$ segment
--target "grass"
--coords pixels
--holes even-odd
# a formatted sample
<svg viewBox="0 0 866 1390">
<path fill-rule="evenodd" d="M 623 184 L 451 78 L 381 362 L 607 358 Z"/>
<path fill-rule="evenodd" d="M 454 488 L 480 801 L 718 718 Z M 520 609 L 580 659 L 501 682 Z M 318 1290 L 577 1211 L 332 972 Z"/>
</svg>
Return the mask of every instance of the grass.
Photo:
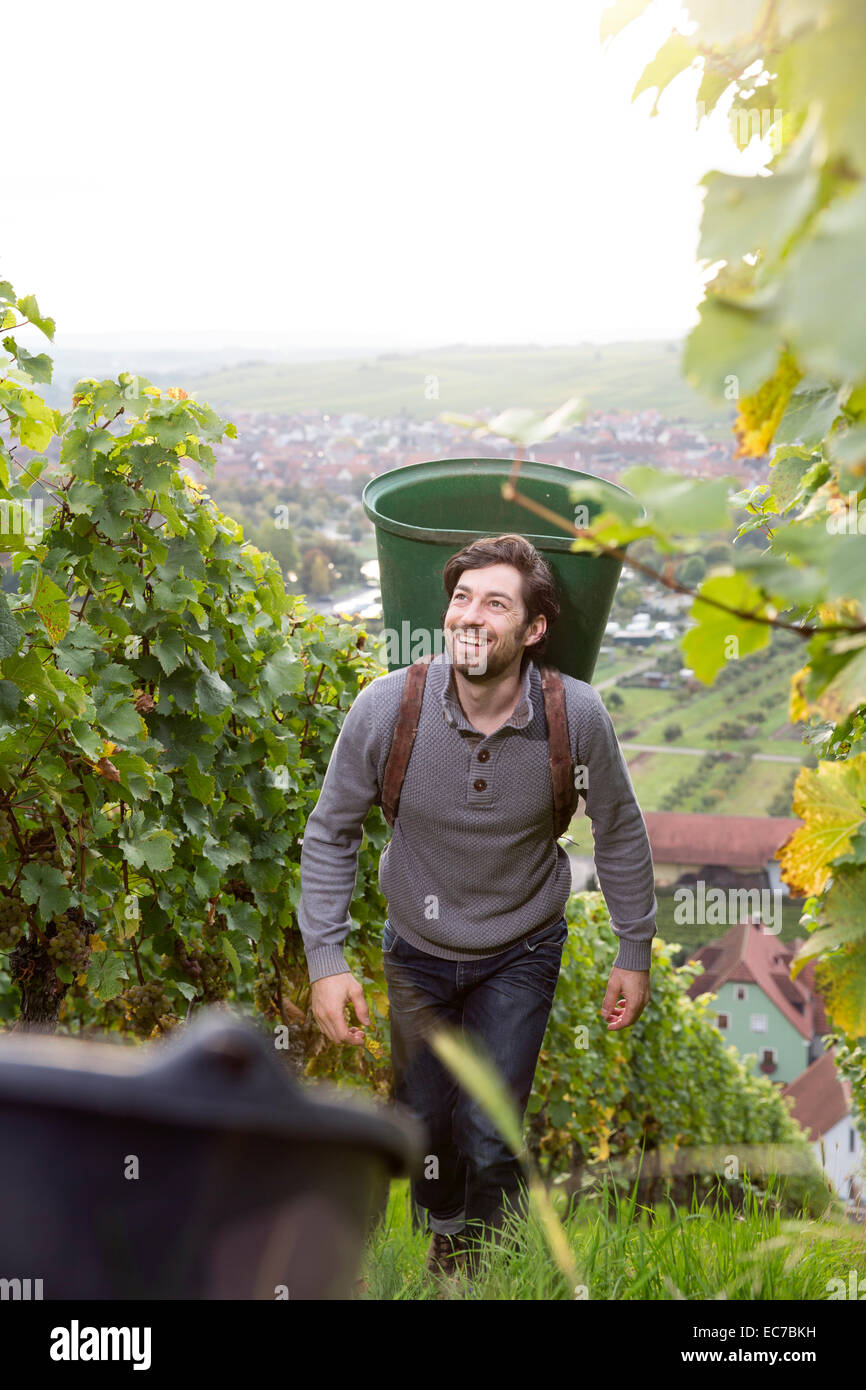
<svg viewBox="0 0 866 1390">
<path fill-rule="evenodd" d="M 762 813 L 774 800 L 777 794 L 790 788 L 792 774 L 798 770 L 797 764 L 762 763 L 749 764 L 748 771 L 738 783 L 727 792 L 724 808 L 724 814 L 752 816 Z"/>
<path fill-rule="evenodd" d="M 866 1231 L 845 1221 L 782 1218 L 773 1180 L 764 1191 L 750 1186 L 746 1178 L 743 1210 L 738 1212 L 722 1199 L 693 1201 L 690 1209 L 663 1200 L 650 1207 L 636 1202 L 636 1186 L 629 1192 L 606 1181 L 597 1191 L 568 1202 L 554 1184 L 549 1190 L 559 1213 L 578 1274 L 577 1286 L 569 1287 L 553 1260 L 540 1225 L 532 1215 L 524 1223 L 508 1217 L 502 1245 L 486 1245 L 473 1288 L 463 1279 L 445 1291 L 451 1298 L 495 1300 L 670 1300 L 674 1299 L 827 1300 L 830 1279 L 847 1280 L 851 1268 L 866 1277 Z M 386 1213 L 368 1237 L 356 1298 L 383 1300 L 428 1300 L 437 1298 L 437 1286 L 423 1270 L 430 1234 L 412 1229 L 408 1179 L 392 1182 Z"/>
<path fill-rule="evenodd" d="M 727 789 L 721 786 L 722 776 L 731 774 L 731 765 L 719 763 L 705 774 L 697 791 L 675 808 L 680 812 L 691 812 L 701 795 L 716 788 L 720 794 L 717 805 L 712 809 L 715 814 L 756 816 L 769 813 L 769 807 L 778 793 L 789 787 L 791 774 L 797 772 L 799 764 L 749 762 L 732 766 L 741 768 L 735 781 Z M 642 812 L 663 810 L 662 801 L 675 785 L 692 774 L 700 763 L 700 755 L 686 755 L 671 753 L 642 753 L 631 750 L 626 746 L 624 750 L 630 774 Z"/>
<path fill-rule="evenodd" d="M 619 690 L 624 702 L 624 706 L 613 711 L 612 717 L 616 727 L 625 728 L 637 725 L 642 728 L 640 741 L 665 743 L 661 730 L 674 720 L 682 724 L 678 709 L 672 705 L 671 690 L 634 687 Z M 644 725 L 648 728 L 660 725 L 657 739 L 644 739 Z"/>
<path fill-rule="evenodd" d="M 371 1226 L 355 1291 L 358 1299 L 588 1300 L 601 1301 L 705 1299 L 792 1300 L 828 1299 L 834 1279 L 846 1284 L 850 1270 L 866 1276 L 866 1229 L 849 1223 L 834 1197 L 810 1209 L 822 1211 L 820 1219 L 808 1216 L 808 1197 L 792 1216 L 781 1213 L 792 1210 L 777 1172 L 770 1170 L 764 1187 L 755 1186 L 747 1169 L 732 1189 L 720 1178 L 701 1201 L 693 1185 L 690 1206 L 674 1203 L 667 1182 L 664 1197 L 651 1203 L 638 1202 L 641 1162 L 630 1190 L 610 1166 L 602 1178 L 589 1178 L 580 1190 L 566 1194 L 567 1172 L 548 1185 L 522 1147 L 522 1126 L 509 1091 L 489 1059 L 453 1027 L 435 1031 L 430 1043 L 444 1065 L 493 1121 L 511 1152 L 518 1156 L 528 1181 L 529 1209 L 525 1218 L 506 1212 L 499 1241 L 474 1241 L 477 1267 L 470 1281 L 466 1270 L 452 1280 L 433 1279 L 424 1268 L 430 1235 L 413 1221 L 409 1179 L 392 1182 L 385 1211 Z"/>
</svg>

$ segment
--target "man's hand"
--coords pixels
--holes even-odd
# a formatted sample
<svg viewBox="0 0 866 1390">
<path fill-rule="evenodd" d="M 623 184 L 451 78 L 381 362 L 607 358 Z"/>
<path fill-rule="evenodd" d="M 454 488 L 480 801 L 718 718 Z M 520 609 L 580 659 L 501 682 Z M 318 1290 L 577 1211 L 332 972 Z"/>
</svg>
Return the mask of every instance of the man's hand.
<svg viewBox="0 0 866 1390">
<path fill-rule="evenodd" d="M 355 1012 L 362 1025 L 369 1026 L 370 1020 L 362 986 L 349 971 L 320 978 L 311 984 L 311 1005 L 313 1014 L 320 1029 L 331 1041 L 343 1044 L 362 1046 L 364 1042 L 363 1028 L 349 1027 L 345 1017 L 345 1008 L 350 1003 L 354 1006 Z"/>
<path fill-rule="evenodd" d="M 608 1019 L 608 1032 L 630 1026 L 639 1018 L 650 998 L 650 971 L 634 971 L 614 968 L 611 972 L 601 1011 L 603 1018 Z"/>
</svg>

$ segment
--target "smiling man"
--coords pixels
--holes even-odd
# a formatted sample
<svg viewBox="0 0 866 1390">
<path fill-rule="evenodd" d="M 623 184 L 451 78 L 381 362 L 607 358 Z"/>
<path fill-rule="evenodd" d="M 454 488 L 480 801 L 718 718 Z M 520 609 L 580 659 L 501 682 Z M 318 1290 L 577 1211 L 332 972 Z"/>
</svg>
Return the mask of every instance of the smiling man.
<svg viewBox="0 0 866 1390">
<path fill-rule="evenodd" d="M 394 1098 L 425 1121 L 430 1141 L 424 1175 L 412 1182 L 415 1209 L 425 1209 L 432 1236 L 427 1267 L 449 1273 L 461 1265 L 470 1224 L 484 1234 L 496 1234 L 508 1209 L 526 1212 L 523 1169 L 486 1116 L 437 1059 L 425 1040 L 438 1022 L 465 1029 L 497 1065 L 523 1117 L 554 997 L 567 930 L 564 909 L 572 887 L 569 856 L 557 842 L 540 665 L 559 606 L 553 578 L 544 560 L 524 537 L 510 534 L 476 541 L 449 559 L 442 574 L 449 605 L 442 617 L 446 651 L 431 660 L 392 835 L 380 859 L 379 882 L 388 904 L 382 954 L 389 993 Z M 406 668 L 378 677 L 359 693 L 344 720 L 316 806 L 308 818 L 302 847 L 300 922 L 312 987 L 312 1010 L 322 1032 L 334 1042 L 362 1046 L 369 1018 L 362 987 L 350 972 L 341 948 L 348 934 L 363 823 L 372 804 L 381 804 L 384 776 L 406 679 Z M 634 1024 L 648 1002 L 651 950 L 657 905 L 648 835 L 613 727 L 599 694 L 586 682 L 562 674 L 570 749 L 593 830 L 596 870 L 620 947 L 599 1008 L 611 1031 Z M 362 1027 L 349 1026 L 345 1014 L 351 1003 Z"/>
</svg>

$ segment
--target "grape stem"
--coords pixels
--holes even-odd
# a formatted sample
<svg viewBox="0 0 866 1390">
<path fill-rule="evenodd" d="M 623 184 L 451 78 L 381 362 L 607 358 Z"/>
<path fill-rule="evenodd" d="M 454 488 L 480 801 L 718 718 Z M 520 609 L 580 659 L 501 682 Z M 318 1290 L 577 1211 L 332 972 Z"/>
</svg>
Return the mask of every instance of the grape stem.
<svg viewBox="0 0 866 1390">
<path fill-rule="evenodd" d="M 140 963 L 135 937 L 133 935 L 130 939 L 131 946 L 135 962 L 138 979 L 140 985 L 144 985 L 145 982 Z M 124 869 L 127 867 L 124 862 Z"/>
</svg>

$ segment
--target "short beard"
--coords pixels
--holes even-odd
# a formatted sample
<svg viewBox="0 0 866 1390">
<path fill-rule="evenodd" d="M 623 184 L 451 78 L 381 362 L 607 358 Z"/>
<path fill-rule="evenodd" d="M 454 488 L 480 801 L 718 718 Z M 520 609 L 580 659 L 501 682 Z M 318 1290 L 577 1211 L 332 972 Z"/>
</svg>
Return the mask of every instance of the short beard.
<svg viewBox="0 0 866 1390">
<path fill-rule="evenodd" d="M 446 656 L 452 666 L 459 671 L 463 679 L 473 683 L 482 684 L 501 675 L 514 660 L 514 652 L 507 661 L 501 660 L 501 649 L 498 645 L 492 651 L 488 651 L 487 660 L 483 671 L 463 660 L 455 661 L 453 654 L 449 654 L 446 645 Z M 521 664 L 519 675 L 523 675 L 526 665 L 532 658 L 532 648 L 524 647 L 521 653 Z M 528 622 L 518 637 L 521 641 L 526 635 L 529 626 Z M 455 629 L 451 629 L 449 635 L 453 645 Z"/>
</svg>

